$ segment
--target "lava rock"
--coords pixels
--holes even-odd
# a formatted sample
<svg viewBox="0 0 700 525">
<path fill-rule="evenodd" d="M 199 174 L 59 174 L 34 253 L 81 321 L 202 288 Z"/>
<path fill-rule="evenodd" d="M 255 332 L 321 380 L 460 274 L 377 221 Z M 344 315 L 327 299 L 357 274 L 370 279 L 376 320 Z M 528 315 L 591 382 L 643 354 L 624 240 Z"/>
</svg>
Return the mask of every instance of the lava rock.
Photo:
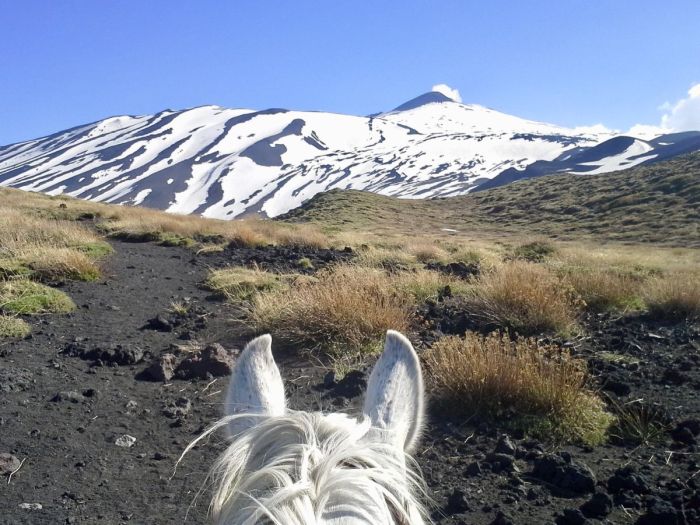
<svg viewBox="0 0 700 525">
<path fill-rule="evenodd" d="M 20 467 L 21 463 L 19 459 L 13 455 L 6 453 L 0 453 L 0 475 L 8 475 L 15 471 Z"/>
<path fill-rule="evenodd" d="M 360 396 L 366 389 L 367 383 L 365 375 L 362 371 L 354 370 L 348 373 L 339 381 L 337 383 L 332 392 L 335 396 L 351 399 Z"/>
<path fill-rule="evenodd" d="M 181 397 L 176 400 L 169 403 L 163 408 L 163 413 L 166 417 L 174 419 L 184 417 L 190 413 L 192 405 L 190 399 L 183 397 Z"/>
<path fill-rule="evenodd" d="M 159 356 L 157 360 L 152 363 L 144 372 L 144 375 L 148 378 L 153 380 L 166 382 L 173 378 L 177 364 L 177 359 L 175 355 L 170 353 L 166 353 Z"/>
<path fill-rule="evenodd" d="M 211 376 L 227 376 L 231 374 L 234 364 L 234 353 L 227 350 L 219 344 L 215 343 L 205 347 L 202 351 L 190 356 L 182 361 L 175 371 L 175 376 L 184 379 L 194 379 L 196 378 L 205 379 Z"/>
<path fill-rule="evenodd" d="M 129 435 L 125 434 L 118 437 L 115 441 L 115 445 L 125 448 L 131 448 L 136 442 L 136 438 Z"/>
<path fill-rule="evenodd" d="M 591 518 L 602 518 L 608 515 L 612 510 L 613 502 L 611 497 L 607 494 L 603 492 L 595 492 L 591 498 L 580 507 L 580 509 L 584 516 Z"/>
<path fill-rule="evenodd" d="M 54 395 L 51 399 L 52 402 L 61 402 L 80 403 L 84 400 L 84 396 L 77 392 L 73 391 L 61 391 Z"/>
<path fill-rule="evenodd" d="M 696 419 L 688 419 L 678 423 L 671 433 L 674 440 L 687 445 L 692 445 L 697 443 L 697 436 L 700 435 L 700 420 Z"/>
<path fill-rule="evenodd" d="M 0 368 L 0 392 L 6 392 L 23 391 L 28 389 L 32 383 L 33 379 L 33 376 L 30 370 L 22 368 L 10 367 Z"/>
<path fill-rule="evenodd" d="M 173 332 L 176 323 L 162 314 L 160 314 L 155 317 L 147 321 L 144 328 L 164 332 Z"/>
<path fill-rule="evenodd" d="M 514 463 L 514 458 L 512 455 L 497 453 L 491 453 L 486 456 L 486 460 L 490 463 L 493 471 L 497 473 L 502 471 L 511 472 L 518 470 Z"/>
<path fill-rule="evenodd" d="M 610 492 L 614 494 L 626 491 L 630 491 L 637 494 L 646 494 L 650 492 L 650 487 L 647 481 L 641 474 L 637 473 L 635 468 L 631 465 L 616 470 L 614 474 L 609 479 L 607 485 Z"/>
<path fill-rule="evenodd" d="M 443 264 L 438 262 L 433 262 L 425 265 L 427 269 L 440 272 L 448 275 L 452 275 L 463 279 L 467 279 L 473 277 L 478 276 L 481 270 L 479 263 L 453 262 L 447 264 Z"/>
<path fill-rule="evenodd" d="M 680 511 L 675 508 L 672 504 L 659 498 L 655 498 L 653 502 L 648 508 L 646 513 L 637 520 L 636 525 L 681 525 L 687 523 Z"/>
<path fill-rule="evenodd" d="M 513 519 L 507 514 L 501 511 L 499 511 L 493 521 L 488 525 L 515 525 Z"/>
<path fill-rule="evenodd" d="M 632 389 L 629 384 L 623 381 L 619 380 L 609 379 L 603 384 L 602 388 L 607 391 L 613 392 L 615 394 L 619 396 L 626 396 L 630 394 Z"/>
<path fill-rule="evenodd" d="M 481 464 L 477 461 L 475 461 L 466 466 L 465 475 L 470 477 L 474 477 L 479 475 L 482 473 L 482 469 Z"/>
<path fill-rule="evenodd" d="M 579 509 L 568 509 L 564 509 L 560 515 L 555 518 L 555 523 L 558 525 L 584 525 L 589 522 Z"/>
<path fill-rule="evenodd" d="M 517 448 L 506 434 L 500 437 L 494 450 L 494 453 L 499 454 L 504 454 L 512 456 L 515 455 Z"/>
<path fill-rule="evenodd" d="M 136 346 L 124 345 L 119 344 L 110 346 L 89 348 L 83 342 L 71 342 L 64 347 L 63 354 L 73 357 L 78 357 L 85 360 L 92 360 L 96 362 L 118 365 L 132 365 L 141 362 L 144 356 L 143 350 Z"/>
<path fill-rule="evenodd" d="M 569 455 L 546 454 L 534 461 L 534 467 L 532 475 L 546 482 L 551 486 L 562 491 L 578 494 L 583 494 L 595 491 L 596 479 L 594 474 L 588 466 L 582 463 L 573 462 Z"/>
<path fill-rule="evenodd" d="M 466 493 L 460 489 L 454 488 L 448 499 L 446 511 L 449 514 L 457 514 L 465 512 L 470 509 Z"/>
</svg>

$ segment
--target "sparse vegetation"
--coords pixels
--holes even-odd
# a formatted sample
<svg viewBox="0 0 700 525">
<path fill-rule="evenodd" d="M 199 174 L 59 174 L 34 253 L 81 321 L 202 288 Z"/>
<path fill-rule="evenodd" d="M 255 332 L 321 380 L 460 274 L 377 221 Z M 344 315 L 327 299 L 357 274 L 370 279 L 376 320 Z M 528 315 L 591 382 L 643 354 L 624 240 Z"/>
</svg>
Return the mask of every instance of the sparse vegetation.
<svg viewBox="0 0 700 525">
<path fill-rule="evenodd" d="M 204 285 L 209 289 L 220 294 L 231 302 L 240 302 L 249 300 L 259 293 L 271 291 L 285 287 L 294 276 L 277 274 L 265 271 L 258 268 L 230 267 L 210 271 Z"/>
<path fill-rule="evenodd" d="M 532 262 L 541 262 L 556 252 L 555 247 L 549 242 L 541 240 L 538 240 L 519 245 L 513 250 L 513 256 L 517 259 L 521 259 Z"/>
<path fill-rule="evenodd" d="M 644 294 L 645 301 L 651 315 L 660 318 L 673 320 L 694 319 L 700 318 L 700 273 L 676 273 L 666 276 L 653 279 L 645 289 Z"/>
<path fill-rule="evenodd" d="M 0 281 L 0 312 L 7 314 L 16 314 L 20 315 L 50 313 L 66 313 L 75 309 L 75 305 L 69 297 L 61 291 L 36 282 L 24 279 L 16 279 L 8 281 Z"/>
<path fill-rule="evenodd" d="M 455 237 L 474 234 L 492 239 L 515 238 L 537 234 L 551 239 L 580 241 L 593 239 L 689 247 L 700 247 L 698 204 L 700 199 L 700 153 L 692 153 L 661 163 L 633 168 L 618 172 L 583 177 L 560 174 L 519 181 L 506 186 L 446 199 L 406 200 L 358 191 L 333 191 L 318 195 L 298 209 L 290 211 L 284 219 L 290 221 L 316 223 L 324 227 L 358 231 L 369 230 L 376 234 L 401 236 L 414 235 L 418 229 L 423 234 L 441 234 L 445 228 L 456 230 Z"/>
<path fill-rule="evenodd" d="M 7 338 L 20 339 L 25 337 L 30 334 L 31 328 L 28 323 L 20 318 L 12 316 L 0 314 L 0 339 Z"/>
<path fill-rule="evenodd" d="M 31 276 L 40 280 L 74 279 L 79 280 L 95 280 L 100 276 L 99 259 L 110 252 L 111 248 L 94 233 L 81 224 L 64 220 L 42 217 L 13 208 L 0 208 L 0 277 L 23 276 Z"/>
<path fill-rule="evenodd" d="M 384 271 L 352 265 L 345 265 L 331 268 L 318 272 L 315 281 L 304 280 L 289 289 L 281 288 L 258 294 L 253 299 L 248 318 L 257 331 L 271 331 L 276 338 L 294 346 L 316 349 L 328 354 L 347 353 L 360 353 L 377 350 L 380 341 L 387 329 L 408 330 L 410 323 L 410 301 L 408 295 L 395 291 L 392 278 Z"/>
<path fill-rule="evenodd" d="M 297 267 L 298 267 L 303 270 L 309 270 L 314 268 L 313 264 L 311 260 L 307 257 L 303 257 L 299 259 L 298 259 L 296 263 Z"/>
<path fill-rule="evenodd" d="M 458 411 L 466 415 L 475 414 L 523 427 L 534 434 L 548 432 L 567 440 L 593 444 L 602 442 L 613 419 L 605 410 L 603 401 L 586 387 L 586 363 L 553 346 L 540 345 L 533 339 L 520 339 L 513 341 L 502 335 L 492 334 L 485 337 L 469 332 L 462 338 L 451 336 L 437 341 L 424 356 L 435 396 L 450 407 L 451 412 Z"/>
<path fill-rule="evenodd" d="M 465 300 L 465 307 L 473 317 L 481 320 L 482 324 L 488 327 L 503 328 L 525 335 L 529 335 L 541 332 L 553 332 L 568 334 L 575 330 L 577 315 L 582 305 L 574 290 L 547 268 L 537 264 L 523 261 L 510 261 L 491 271 L 483 274 L 476 280 Z"/>
<path fill-rule="evenodd" d="M 449 287 L 450 295 L 461 295 L 466 294 L 471 290 L 471 286 L 466 281 L 456 278 L 450 277 L 444 274 L 423 269 L 407 271 L 394 273 L 391 277 L 391 286 L 398 292 L 409 295 L 413 298 L 414 303 L 419 304 L 424 302 L 430 298 L 435 298 L 445 291 L 446 287 Z"/>
<path fill-rule="evenodd" d="M 579 268 L 567 268 L 563 279 L 572 287 L 585 303 L 586 307 L 597 312 L 615 309 L 625 310 L 630 309 L 638 310 L 644 307 L 639 294 L 643 283 L 640 279 L 628 274 L 621 273 L 611 269 L 578 267 Z"/>
<path fill-rule="evenodd" d="M 637 399 L 624 403 L 610 399 L 610 403 L 616 418 L 610 432 L 611 436 L 620 441 L 634 445 L 647 445 L 662 441 L 670 426 L 670 420 L 662 406 Z"/>
</svg>

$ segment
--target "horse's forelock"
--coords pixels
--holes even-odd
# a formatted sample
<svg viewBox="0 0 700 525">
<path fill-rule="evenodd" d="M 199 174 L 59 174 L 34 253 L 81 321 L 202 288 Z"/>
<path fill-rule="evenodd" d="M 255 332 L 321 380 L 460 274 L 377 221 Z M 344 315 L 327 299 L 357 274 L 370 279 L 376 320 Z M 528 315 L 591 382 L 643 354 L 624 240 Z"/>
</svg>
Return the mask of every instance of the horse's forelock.
<svg viewBox="0 0 700 525">
<path fill-rule="evenodd" d="M 387 442 L 380 439 L 367 420 L 357 421 L 341 414 L 324 415 L 320 413 L 289 412 L 284 416 L 264 419 L 235 438 L 213 467 L 211 474 L 214 493 L 211 510 L 216 523 L 229 525 L 275 523 L 284 525 L 339 524 L 358 524 L 363 523 L 412 525 L 424 523 L 422 507 L 417 497 L 424 494 L 424 485 L 413 460 Z"/>
</svg>

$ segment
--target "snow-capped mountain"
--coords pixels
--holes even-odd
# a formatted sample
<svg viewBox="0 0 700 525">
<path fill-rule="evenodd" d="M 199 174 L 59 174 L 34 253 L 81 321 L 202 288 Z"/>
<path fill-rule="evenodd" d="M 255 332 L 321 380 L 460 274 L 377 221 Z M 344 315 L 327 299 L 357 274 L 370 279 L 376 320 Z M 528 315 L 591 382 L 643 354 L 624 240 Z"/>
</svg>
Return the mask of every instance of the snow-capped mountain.
<svg viewBox="0 0 700 525">
<path fill-rule="evenodd" d="M 572 171 L 586 173 L 607 171 L 657 158 L 656 150 L 664 144 L 571 129 L 525 120 L 477 105 L 461 104 L 438 92 L 429 92 L 386 112 L 365 117 L 319 112 L 270 109 L 259 111 L 206 106 L 180 111 L 167 110 L 154 115 L 113 117 L 34 140 L 0 147 L 0 185 L 52 194 L 63 193 L 94 201 L 148 206 L 178 213 L 195 213 L 217 218 L 232 218 L 253 213 L 275 216 L 284 213 L 320 192 L 336 188 L 366 190 L 399 197 L 418 198 L 459 195 L 492 182 L 537 175 L 527 169 L 549 162 L 557 163 L 596 150 L 611 140 L 634 141 L 622 150 L 580 161 Z"/>
</svg>

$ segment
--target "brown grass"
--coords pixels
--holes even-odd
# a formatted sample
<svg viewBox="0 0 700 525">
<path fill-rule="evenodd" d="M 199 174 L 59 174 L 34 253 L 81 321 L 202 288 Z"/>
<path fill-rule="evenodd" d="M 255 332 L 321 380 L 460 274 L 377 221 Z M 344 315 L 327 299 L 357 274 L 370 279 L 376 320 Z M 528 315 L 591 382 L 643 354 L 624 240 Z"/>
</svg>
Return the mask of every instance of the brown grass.
<svg viewBox="0 0 700 525">
<path fill-rule="evenodd" d="M 107 220 L 99 224 L 109 235 L 128 239 L 161 241 L 165 239 L 177 238 L 208 243 L 229 242 L 239 246 L 292 245 L 320 248 L 328 246 L 328 238 L 316 226 L 289 224 L 257 219 L 237 220 L 227 221 L 203 218 L 198 216 L 170 214 L 145 208 L 121 207 Z"/>
<path fill-rule="evenodd" d="M 319 271 L 316 281 L 303 281 L 289 289 L 274 290 L 254 296 L 249 313 L 250 321 L 257 331 L 270 331 L 276 337 L 293 346 L 318 349 L 328 354 L 356 353 L 374 350 L 387 329 L 408 330 L 411 302 L 407 294 L 397 292 L 389 275 L 381 270 L 349 265 Z"/>
<path fill-rule="evenodd" d="M 249 300 L 259 293 L 266 292 L 286 287 L 294 280 L 295 276 L 272 273 L 258 268 L 230 267 L 211 270 L 204 284 L 206 288 L 218 293 L 230 302 L 240 302 Z"/>
<path fill-rule="evenodd" d="M 576 320 L 581 304 L 572 289 L 552 272 L 543 266 L 533 263 L 521 261 L 510 261 L 480 276 L 466 297 L 465 306 L 472 316 L 481 320 L 484 325 L 509 329 L 524 335 L 546 332 L 569 333 L 576 329 Z"/>
<path fill-rule="evenodd" d="M 450 336 L 437 341 L 424 357 L 435 397 L 452 411 L 468 414 L 476 413 L 497 419 L 503 415 L 537 433 L 553 431 L 560 437 L 592 444 L 601 442 L 612 419 L 603 410 L 603 402 L 593 393 L 586 388 L 586 363 L 553 346 L 540 345 L 533 339 L 519 339 L 514 342 L 503 336 L 494 334 L 484 337 L 468 332 L 464 338 Z"/>
<path fill-rule="evenodd" d="M 28 323 L 21 319 L 15 316 L 11 316 L 0 314 L 0 340 L 4 338 L 20 339 L 26 337 L 31 333 L 31 329 Z"/>
<path fill-rule="evenodd" d="M 100 276 L 99 258 L 110 250 L 109 246 L 85 226 L 71 221 L 34 216 L 22 210 L 0 207 L 0 268 L 5 277 L 12 274 L 31 275 L 37 278 L 50 280 L 64 278 L 83 280 L 93 280 Z"/>
<path fill-rule="evenodd" d="M 675 320 L 692 319 L 700 319 L 700 274 L 692 272 L 676 273 L 653 279 L 644 290 L 644 299 L 650 314 L 659 318 Z"/>
<path fill-rule="evenodd" d="M 642 305 L 640 295 L 643 281 L 638 277 L 609 269 L 580 267 L 573 269 L 568 269 L 564 278 L 573 288 L 585 303 L 587 308 L 596 311 L 604 311 L 614 309 L 640 309 Z"/>
</svg>

